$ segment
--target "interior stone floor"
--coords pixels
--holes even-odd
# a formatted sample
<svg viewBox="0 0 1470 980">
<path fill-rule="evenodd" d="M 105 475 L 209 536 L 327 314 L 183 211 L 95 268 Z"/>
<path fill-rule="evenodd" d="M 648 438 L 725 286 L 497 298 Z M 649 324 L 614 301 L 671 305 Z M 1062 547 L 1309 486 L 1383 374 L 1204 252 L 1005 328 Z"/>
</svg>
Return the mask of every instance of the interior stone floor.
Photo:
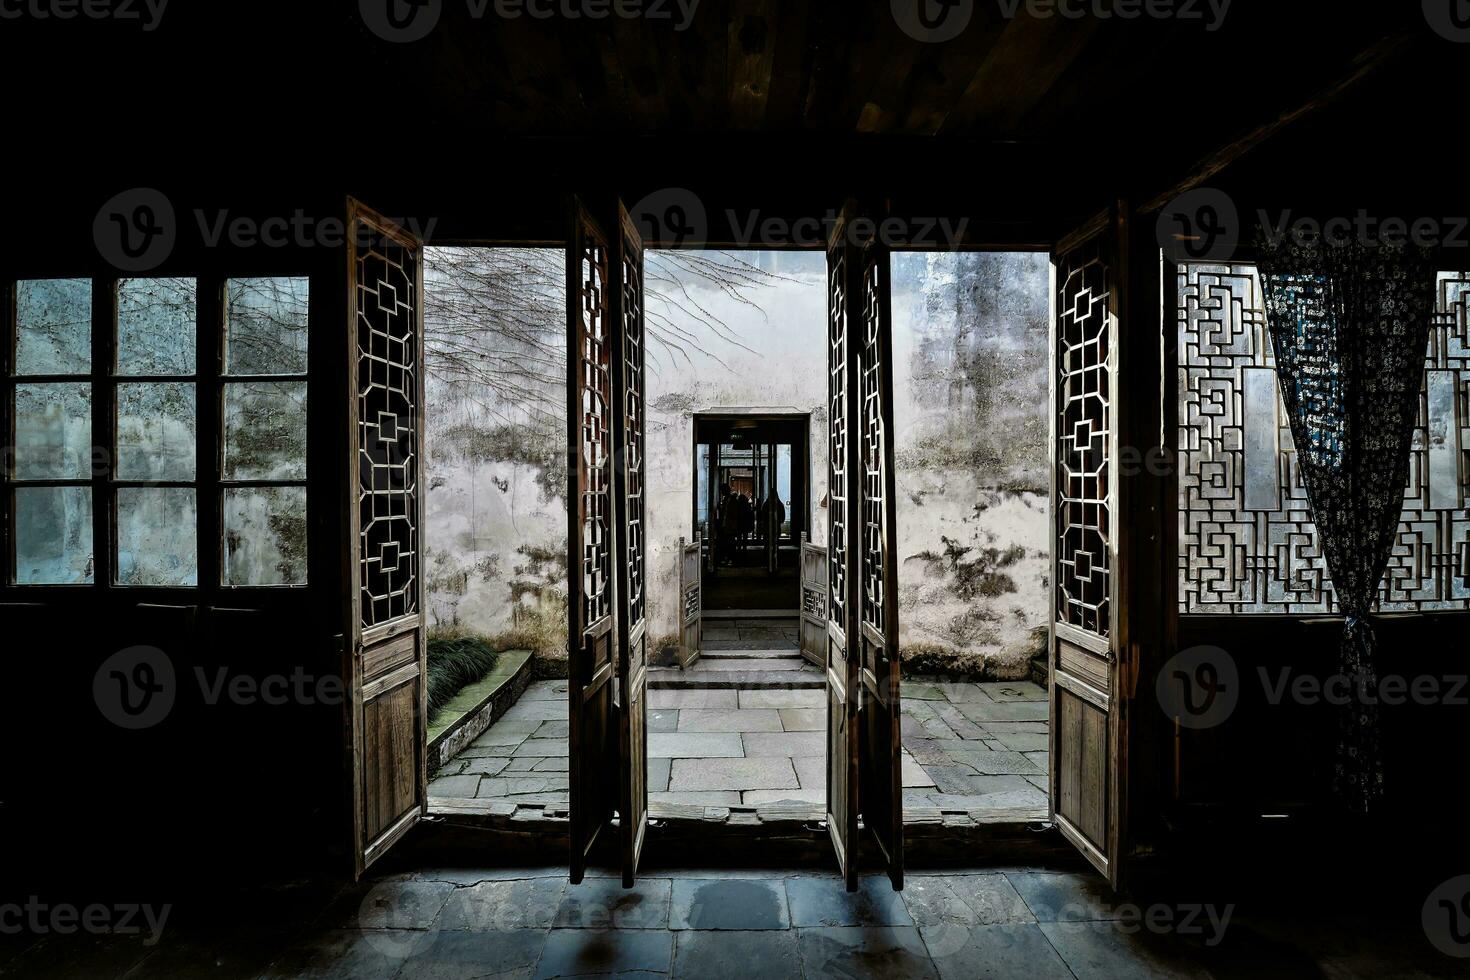
<svg viewBox="0 0 1470 980">
<path fill-rule="evenodd" d="M 821 804 L 825 794 L 825 693 L 817 689 L 676 689 L 649 691 L 648 780 L 650 801 L 714 806 L 755 805 L 788 801 Z M 1045 689 L 1029 682 L 957 683 L 903 681 L 903 775 L 905 806 L 961 810 L 1035 810 L 1046 808 L 1047 708 Z M 524 804 L 566 804 L 568 796 L 568 730 L 565 681 L 543 681 L 533 684 L 494 726 L 436 773 L 430 785 L 430 797 L 507 799 Z"/>
<path fill-rule="evenodd" d="M 0 929 L 0 975 L 25 977 L 408 978 L 548 978 L 582 976 L 722 978 L 917 978 L 1358 977 L 1463 977 L 1465 962 L 1437 950 L 1415 917 L 1391 914 L 1363 903 L 1289 900 L 1252 908 L 1136 902 L 1112 895 L 1096 874 L 1017 868 L 908 874 L 904 891 L 896 894 L 884 877 L 864 877 L 859 892 L 848 894 L 835 874 L 783 871 L 654 870 L 628 890 L 614 877 L 592 877 L 573 887 L 561 868 L 421 870 L 373 877 L 350 887 L 308 880 L 269 889 L 217 894 L 203 904 L 182 902 L 159 935 L 44 935 Z"/>
</svg>

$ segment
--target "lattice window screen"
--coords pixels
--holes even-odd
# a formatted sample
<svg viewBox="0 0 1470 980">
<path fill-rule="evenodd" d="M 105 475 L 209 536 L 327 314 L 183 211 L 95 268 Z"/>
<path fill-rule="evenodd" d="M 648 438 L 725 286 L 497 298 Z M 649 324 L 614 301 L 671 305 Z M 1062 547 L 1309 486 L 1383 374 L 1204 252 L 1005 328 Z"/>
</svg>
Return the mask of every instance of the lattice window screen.
<svg viewBox="0 0 1470 980">
<path fill-rule="evenodd" d="M 1111 274 L 1096 243 L 1080 247 L 1058 262 L 1056 379 L 1056 512 L 1057 554 L 1056 613 L 1058 621 L 1104 638 L 1110 634 L 1111 522 L 1110 462 L 1113 436 L 1110 398 L 1112 313 Z"/>
<path fill-rule="evenodd" d="M 1258 273 L 1252 264 L 1182 264 L 1178 284 L 1180 400 L 1179 434 L 1180 608 L 1182 613 L 1324 613 L 1336 611 L 1276 378 Z M 1441 272 L 1401 526 L 1380 597 L 1380 610 L 1397 611 L 1470 608 L 1470 517 L 1465 509 L 1470 478 L 1470 331 L 1470 273 Z"/>
<path fill-rule="evenodd" d="M 584 630 L 611 615 L 611 495 L 612 489 L 609 400 L 611 396 L 609 358 L 611 354 L 606 294 L 608 269 L 607 247 L 589 234 L 584 239 L 579 265 L 582 282 L 579 291 L 580 349 L 573 354 L 580 360 L 581 386 L 580 422 L 583 483 L 581 487 L 580 515 L 583 527 L 581 565 Z"/>
<path fill-rule="evenodd" d="M 839 247 L 829 252 L 828 270 L 829 308 L 829 480 L 828 617 L 831 622 L 847 625 L 848 525 L 849 519 L 847 465 L 847 445 L 849 422 L 847 415 L 847 345 L 849 341 L 847 326 L 847 278 L 848 248 Z"/>
<path fill-rule="evenodd" d="M 417 589 L 419 550 L 417 465 L 419 448 L 419 381 L 417 260 L 413 250 L 387 242 L 380 242 L 358 253 L 356 289 L 357 369 L 360 484 L 359 507 L 361 618 L 364 629 L 418 612 Z"/>
</svg>

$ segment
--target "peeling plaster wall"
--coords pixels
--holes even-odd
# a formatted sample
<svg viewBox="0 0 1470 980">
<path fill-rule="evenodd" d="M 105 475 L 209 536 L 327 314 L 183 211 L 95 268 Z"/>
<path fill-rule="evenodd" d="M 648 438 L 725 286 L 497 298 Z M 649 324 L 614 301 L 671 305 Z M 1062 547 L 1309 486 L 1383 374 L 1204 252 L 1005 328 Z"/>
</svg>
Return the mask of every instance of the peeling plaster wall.
<svg viewBox="0 0 1470 980">
<path fill-rule="evenodd" d="M 1045 255 L 982 253 L 911 253 L 894 256 L 895 390 L 901 640 L 908 669 L 1022 677 L 1048 609 L 1046 480 L 1047 268 Z M 647 380 L 648 606 L 654 648 L 670 641 L 677 627 L 677 542 L 693 534 L 693 415 L 746 407 L 811 413 L 811 525 L 814 539 L 825 543 L 827 438 L 824 258 L 820 252 L 746 255 L 774 278 L 737 296 L 700 282 L 662 287 L 668 302 L 649 296 L 649 325 L 678 345 L 650 343 Z M 536 423 L 520 406 L 492 400 L 480 404 L 432 382 L 428 394 L 428 563 L 431 622 L 492 634 L 535 627 L 548 635 L 565 627 L 564 427 Z M 705 324 L 683 311 L 704 310 Z"/>
</svg>

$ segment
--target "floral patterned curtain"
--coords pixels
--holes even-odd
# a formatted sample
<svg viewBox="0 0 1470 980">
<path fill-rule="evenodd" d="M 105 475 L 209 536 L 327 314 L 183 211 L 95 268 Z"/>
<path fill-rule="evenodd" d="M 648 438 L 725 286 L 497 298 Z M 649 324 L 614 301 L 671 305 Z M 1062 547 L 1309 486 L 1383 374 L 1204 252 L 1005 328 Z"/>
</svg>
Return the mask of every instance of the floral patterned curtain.
<svg viewBox="0 0 1470 980">
<path fill-rule="evenodd" d="M 1335 775 L 1336 791 L 1352 809 L 1366 813 L 1383 793 L 1383 776 L 1375 697 L 1361 697 L 1363 691 L 1376 693 L 1376 641 L 1370 617 L 1400 521 L 1434 299 L 1434 270 L 1426 250 L 1399 246 L 1291 241 L 1263 243 L 1260 267 L 1277 370 L 1300 467 L 1337 601 L 1345 617 L 1340 647 L 1342 674 L 1351 681 L 1353 694 L 1343 712 Z"/>
</svg>

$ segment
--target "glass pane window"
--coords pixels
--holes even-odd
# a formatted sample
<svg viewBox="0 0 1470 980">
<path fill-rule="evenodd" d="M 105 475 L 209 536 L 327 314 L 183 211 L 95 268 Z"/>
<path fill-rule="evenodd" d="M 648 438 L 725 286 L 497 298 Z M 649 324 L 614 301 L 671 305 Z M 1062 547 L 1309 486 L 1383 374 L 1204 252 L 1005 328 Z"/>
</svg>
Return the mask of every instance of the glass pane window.
<svg viewBox="0 0 1470 980">
<path fill-rule="evenodd" d="M 195 279 L 168 278 L 124 279 L 119 285 L 117 331 L 117 373 L 121 375 L 194 375 L 196 368 L 197 284 Z"/>
<path fill-rule="evenodd" d="M 307 384 L 302 382 L 240 382 L 226 385 L 224 409 L 224 477 L 231 480 L 305 480 Z"/>
<path fill-rule="evenodd" d="M 223 512 L 224 542 L 223 555 L 225 584 L 233 586 L 268 585 L 297 585 L 306 583 L 306 545 L 307 537 L 306 488 L 297 486 L 230 488 L 225 491 Z"/>
<path fill-rule="evenodd" d="M 226 373 L 230 375 L 260 375 L 305 374 L 307 370 L 307 350 L 308 278 L 259 278 L 230 280 L 227 287 L 225 354 Z"/>
<path fill-rule="evenodd" d="M 92 440 L 92 386 L 84 381 L 17 384 L 14 389 L 15 446 L 12 475 L 18 480 L 85 480 L 90 478 L 93 449 Z"/>
<path fill-rule="evenodd" d="M 236 279 L 227 281 L 221 440 L 222 583 L 231 587 L 304 585 L 307 580 L 307 489 L 308 387 L 307 378 L 309 279 L 297 277 Z"/>
<path fill-rule="evenodd" d="M 91 351 L 92 285 L 89 279 L 20 280 L 16 287 L 16 373 L 20 375 L 85 375 L 91 371 Z"/>
<path fill-rule="evenodd" d="M 122 487 L 117 490 L 116 521 L 117 553 L 117 584 L 127 586 L 159 586 L 192 587 L 198 584 L 196 491 L 192 488 L 158 487 Z"/>
<path fill-rule="evenodd" d="M 30 487 L 22 486 L 15 489 L 15 582 L 22 585 L 57 584 L 65 585 L 90 584 L 94 579 L 92 489 L 80 486 L 54 486 Z"/>
<path fill-rule="evenodd" d="M 117 454 L 116 475 L 119 480 L 154 482 L 192 481 L 195 477 L 196 425 L 195 386 L 191 383 L 147 383 L 119 383 L 117 390 Z"/>
</svg>

